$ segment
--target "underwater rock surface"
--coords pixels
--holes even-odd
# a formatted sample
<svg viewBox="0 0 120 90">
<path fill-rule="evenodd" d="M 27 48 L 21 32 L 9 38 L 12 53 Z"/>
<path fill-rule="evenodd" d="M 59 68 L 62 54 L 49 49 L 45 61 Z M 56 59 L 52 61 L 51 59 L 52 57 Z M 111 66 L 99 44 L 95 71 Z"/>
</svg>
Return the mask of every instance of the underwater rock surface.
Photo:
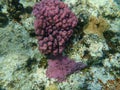
<svg viewBox="0 0 120 90">
<path fill-rule="evenodd" d="M 63 54 L 68 56 L 76 62 L 81 62 L 86 63 L 88 67 L 80 72 L 72 74 L 66 78 L 66 81 L 60 83 L 53 79 L 49 79 L 46 75 L 47 61 L 45 56 L 39 52 L 38 47 L 36 36 L 34 31 L 34 27 L 33 22 L 35 18 L 31 12 L 34 4 L 40 0 L 1 0 L 0 1 L 0 90 L 54 90 L 52 89 L 59 90 L 115 90 L 119 90 L 120 84 L 120 27 L 120 5 L 119 0 L 100 0 L 102 1 L 94 0 L 60 0 L 67 3 L 70 8 L 77 16 L 78 20 L 78 24 L 76 28 L 74 28 L 72 37 L 71 37 Z M 90 23 L 90 17 L 93 16 L 97 19 L 97 18 L 102 17 L 102 20 L 106 22 L 109 26 L 109 28 L 106 28 L 100 27 L 99 24 L 91 25 L 96 27 L 87 27 L 87 31 L 92 30 L 91 33 L 84 33 L 84 27 Z M 97 27 L 102 28 L 99 32 L 103 36 L 101 37 L 95 33 L 92 29 Z M 16 6 L 11 3 L 7 3 L 16 1 L 16 5 L 20 5 L 21 7 Z M 8 10 L 15 10 L 16 15 L 14 15 Z M 21 8 L 25 9 L 22 12 Z M 11 19 L 11 14 L 13 15 Z"/>
</svg>

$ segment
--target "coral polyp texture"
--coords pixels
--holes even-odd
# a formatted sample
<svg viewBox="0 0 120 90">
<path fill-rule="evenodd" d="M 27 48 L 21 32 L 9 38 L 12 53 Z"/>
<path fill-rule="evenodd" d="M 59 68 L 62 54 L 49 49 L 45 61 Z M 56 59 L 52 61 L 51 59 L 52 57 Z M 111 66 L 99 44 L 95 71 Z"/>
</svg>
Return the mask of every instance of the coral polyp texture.
<svg viewBox="0 0 120 90">
<path fill-rule="evenodd" d="M 59 56 L 53 58 L 48 60 L 48 66 L 49 64 L 47 71 L 46 70 L 46 75 L 50 78 L 55 78 L 56 79 L 60 82 L 65 81 L 67 76 L 75 72 L 85 68 L 87 66 L 81 62 L 76 63 L 75 61 L 68 58 L 69 57 L 59 55 Z"/>
<path fill-rule="evenodd" d="M 64 3 L 59 0 L 42 0 L 42 1 L 37 3 L 33 8 L 33 14 L 36 18 L 36 20 L 34 22 L 35 32 L 37 36 L 38 39 L 39 49 L 43 54 L 50 54 L 55 56 L 59 54 L 61 54 L 65 47 L 65 43 L 68 41 L 71 36 L 73 32 L 73 28 L 77 25 L 78 20 L 74 13 L 71 11 L 67 5 L 67 4 Z"/>
</svg>

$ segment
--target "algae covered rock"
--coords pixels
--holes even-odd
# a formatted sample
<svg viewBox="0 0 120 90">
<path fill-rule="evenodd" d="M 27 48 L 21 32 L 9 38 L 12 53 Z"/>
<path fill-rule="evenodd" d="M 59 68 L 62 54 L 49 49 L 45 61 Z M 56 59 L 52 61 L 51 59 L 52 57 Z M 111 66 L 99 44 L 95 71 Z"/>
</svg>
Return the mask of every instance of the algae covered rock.
<svg viewBox="0 0 120 90">
<path fill-rule="evenodd" d="M 8 17 L 6 16 L 7 15 L 1 12 L 0 13 L 0 27 L 4 27 L 8 22 Z"/>
</svg>

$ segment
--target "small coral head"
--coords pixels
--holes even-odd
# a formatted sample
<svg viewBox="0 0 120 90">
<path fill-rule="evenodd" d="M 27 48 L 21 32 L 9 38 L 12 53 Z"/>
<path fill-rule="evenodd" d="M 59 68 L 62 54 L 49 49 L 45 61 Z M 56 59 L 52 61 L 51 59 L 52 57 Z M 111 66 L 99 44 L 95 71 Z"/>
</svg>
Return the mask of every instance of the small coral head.
<svg viewBox="0 0 120 90">
<path fill-rule="evenodd" d="M 64 3 L 59 0 L 43 0 L 39 2 L 33 7 L 33 14 L 36 18 L 34 22 L 35 32 L 37 36 L 38 39 L 39 49 L 43 54 L 49 54 L 56 55 L 61 54 L 65 47 L 65 44 L 69 39 L 73 33 L 73 29 L 77 24 L 78 20 L 74 13 L 68 8 L 67 4 Z"/>
</svg>

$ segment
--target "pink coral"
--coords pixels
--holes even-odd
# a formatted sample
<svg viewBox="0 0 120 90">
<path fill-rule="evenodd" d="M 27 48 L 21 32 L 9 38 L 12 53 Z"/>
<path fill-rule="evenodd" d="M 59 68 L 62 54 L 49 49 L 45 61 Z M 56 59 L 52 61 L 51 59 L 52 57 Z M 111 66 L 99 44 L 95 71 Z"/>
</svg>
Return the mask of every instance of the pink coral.
<svg viewBox="0 0 120 90">
<path fill-rule="evenodd" d="M 82 63 L 81 62 L 77 63 L 73 60 L 69 59 L 68 57 L 59 55 L 60 56 L 57 56 L 53 58 L 48 60 L 48 66 L 49 64 L 47 71 L 46 70 L 46 75 L 50 78 L 54 78 L 58 80 L 60 82 L 64 81 L 68 75 L 69 75 L 86 67 L 86 65 Z"/>
<path fill-rule="evenodd" d="M 68 75 L 69 75 L 86 67 L 86 65 L 82 63 L 81 62 L 77 63 L 73 60 L 70 59 L 65 56 L 62 56 L 61 52 L 62 53 L 65 47 L 66 42 L 67 42 L 73 33 L 73 29 L 77 24 L 78 20 L 74 13 L 68 8 L 68 6 L 59 0 L 41 0 L 41 2 L 37 3 L 33 8 L 33 13 L 36 18 L 34 22 L 35 32 L 37 36 L 38 39 L 39 49 L 42 53 L 52 57 L 54 58 L 49 59 L 48 62 L 48 67 L 46 73 L 46 75 L 50 78 L 54 78 L 58 80 L 60 82 L 64 81 Z"/>
<path fill-rule="evenodd" d="M 42 0 L 42 1 L 36 4 L 35 5 L 33 8 L 33 13 L 36 18 L 35 23 L 34 21 L 35 32 L 37 36 L 38 39 L 39 49 L 43 54 L 50 54 L 55 56 L 59 54 L 61 54 L 65 47 L 65 43 L 68 41 L 71 36 L 73 32 L 73 28 L 77 25 L 78 20 L 74 13 L 72 13 L 70 9 L 69 9 L 67 5 L 59 0 Z"/>
</svg>

